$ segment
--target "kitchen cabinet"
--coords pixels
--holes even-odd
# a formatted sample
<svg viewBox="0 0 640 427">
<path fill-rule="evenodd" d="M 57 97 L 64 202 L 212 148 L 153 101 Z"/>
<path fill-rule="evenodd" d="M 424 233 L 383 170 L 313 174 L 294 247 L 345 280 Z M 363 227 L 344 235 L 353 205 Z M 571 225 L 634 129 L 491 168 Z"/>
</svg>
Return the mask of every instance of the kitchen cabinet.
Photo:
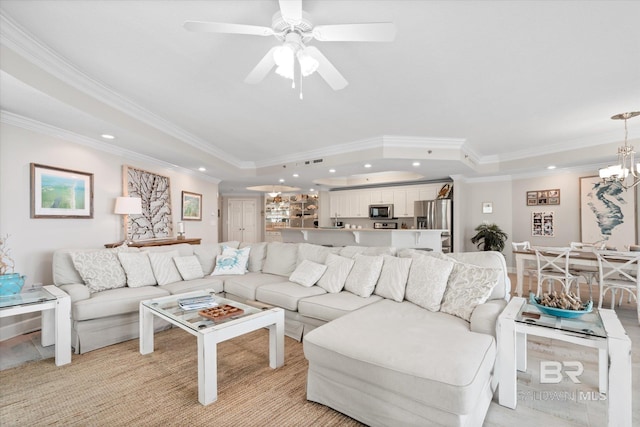
<svg viewBox="0 0 640 427">
<path fill-rule="evenodd" d="M 336 216 L 339 218 L 348 217 L 349 211 L 349 191 L 344 191 L 342 192 L 334 192 L 330 193 L 330 214 L 332 221 L 335 220 Z"/>
<path fill-rule="evenodd" d="M 366 192 L 355 190 L 347 191 L 348 202 L 348 217 L 355 218 L 368 218 L 368 209 L 370 202 L 370 196 L 368 192 Z"/>
<path fill-rule="evenodd" d="M 371 190 L 370 193 L 370 204 L 394 204 L 394 190 L 390 188 L 389 189 Z"/>
</svg>

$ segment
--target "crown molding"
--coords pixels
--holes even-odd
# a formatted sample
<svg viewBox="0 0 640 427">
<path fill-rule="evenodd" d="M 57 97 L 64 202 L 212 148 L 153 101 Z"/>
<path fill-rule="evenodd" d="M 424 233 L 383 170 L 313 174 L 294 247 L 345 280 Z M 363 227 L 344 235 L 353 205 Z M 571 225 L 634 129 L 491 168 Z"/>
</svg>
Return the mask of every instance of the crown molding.
<svg viewBox="0 0 640 427">
<path fill-rule="evenodd" d="M 218 185 L 222 180 L 205 175 L 197 173 L 191 170 L 148 156 L 123 148 L 65 130 L 39 121 L 16 114 L 4 110 L 0 110 L 0 123 L 13 126 L 52 137 L 63 139 L 70 142 L 121 157 L 127 160 L 134 160 L 157 165 L 157 166 L 174 170 L 182 174 L 193 176 L 198 178 Z"/>
</svg>

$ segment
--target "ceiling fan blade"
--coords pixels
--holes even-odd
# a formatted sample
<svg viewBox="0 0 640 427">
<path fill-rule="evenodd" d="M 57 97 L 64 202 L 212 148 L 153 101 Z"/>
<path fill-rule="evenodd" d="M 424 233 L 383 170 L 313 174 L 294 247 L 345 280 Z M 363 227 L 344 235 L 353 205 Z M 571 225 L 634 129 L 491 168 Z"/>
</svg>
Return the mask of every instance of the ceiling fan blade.
<svg viewBox="0 0 640 427">
<path fill-rule="evenodd" d="M 317 71 L 325 80 L 333 90 L 340 90 L 347 86 L 348 82 L 323 54 L 318 49 L 313 46 L 307 46 L 304 51 L 319 62 Z"/>
<path fill-rule="evenodd" d="M 394 23 L 362 23 L 360 24 L 321 25 L 313 27 L 313 34 L 314 38 L 320 41 L 357 41 L 380 42 L 394 41 L 396 30 Z"/>
<path fill-rule="evenodd" d="M 290 24 L 295 25 L 300 23 L 302 19 L 302 0 L 279 0 L 280 11 L 284 21 Z"/>
<path fill-rule="evenodd" d="M 275 61 L 273 55 L 274 51 L 280 46 L 272 47 L 245 79 L 245 83 L 252 84 L 256 84 L 262 81 L 275 65 Z"/>
<path fill-rule="evenodd" d="M 267 27 L 239 24 L 195 21 L 186 21 L 183 25 L 186 30 L 197 32 L 208 32 L 234 34 L 241 34 L 263 36 L 269 36 L 275 34 L 271 28 Z"/>
</svg>

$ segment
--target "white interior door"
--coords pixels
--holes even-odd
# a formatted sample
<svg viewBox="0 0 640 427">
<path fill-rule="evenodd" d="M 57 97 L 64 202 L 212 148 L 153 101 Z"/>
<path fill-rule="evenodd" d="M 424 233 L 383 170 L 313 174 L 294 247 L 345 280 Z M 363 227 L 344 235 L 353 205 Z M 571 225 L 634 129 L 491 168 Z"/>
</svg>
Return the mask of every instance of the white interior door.
<svg viewBox="0 0 640 427">
<path fill-rule="evenodd" d="M 256 200 L 229 199 L 228 204 L 228 211 L 229 215 L 227 235 L 229 241 L 252 242 L 256 242 L 258 237 L 256 217 L 257 213 L 256 208 Z"/>
</svg>

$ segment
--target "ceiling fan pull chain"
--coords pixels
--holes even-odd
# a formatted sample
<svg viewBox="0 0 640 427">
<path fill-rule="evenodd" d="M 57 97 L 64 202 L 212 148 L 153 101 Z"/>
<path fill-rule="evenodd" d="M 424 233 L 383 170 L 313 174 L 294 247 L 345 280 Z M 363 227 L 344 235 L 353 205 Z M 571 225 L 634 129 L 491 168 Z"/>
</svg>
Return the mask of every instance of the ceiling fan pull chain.
<svg viewBox="0 0 640 427">
<path fill-rule="evenodd" d="M 302 100 L 303 100 L 303 96 L 302 87 L 303 76 L 301 72 L 300 75 L 300 82 L 299 86 L 300 90 L 299 99 Z"/>
</svg>

